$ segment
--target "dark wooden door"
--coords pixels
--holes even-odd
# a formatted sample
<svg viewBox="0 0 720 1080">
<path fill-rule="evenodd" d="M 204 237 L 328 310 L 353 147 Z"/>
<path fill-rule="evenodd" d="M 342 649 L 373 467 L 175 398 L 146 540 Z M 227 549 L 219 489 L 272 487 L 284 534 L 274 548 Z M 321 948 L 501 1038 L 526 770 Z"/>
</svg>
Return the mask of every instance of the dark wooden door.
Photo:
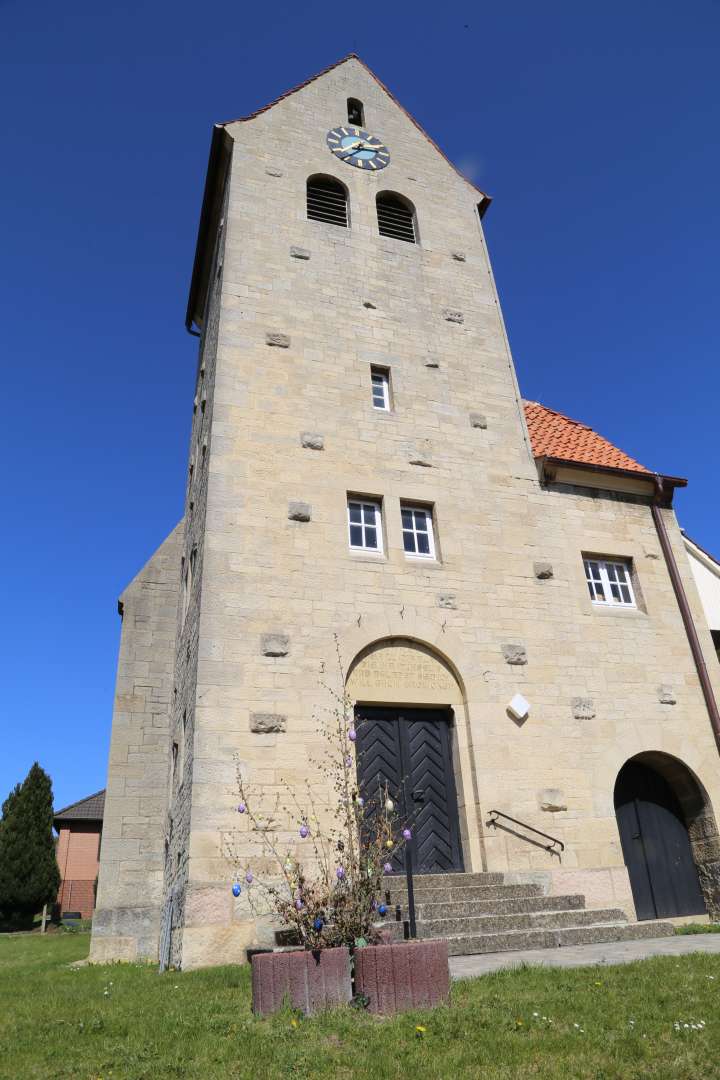
<svg viewBox="0 0 720 1080">
<path fill-rule="evenodd" d="M 667 781 L 653 770 L 637 762 L 628 762 L 620 772 L 615 789 L 615 807 L 624 860 L 628 869 L 638 920 L 705 913 L 706 908 L 687 830 L 681 809 Z"/>
<path fill-rule="evenodd" d="M 357 706 L 356 718 L 359 787 L 368 804 L 386 789 L 395 802 L 402 822 L 409 825 L 413 834 L 414 866 L 419 873 L 463 871 L 463 864 L 459 833 L 459 820 L 451 750 L 451 729 L 452 713 L 446 709 L 418 709 Z M 403 869 L 402 859 L 394 859 L 395 870 Z"/>
</svg>

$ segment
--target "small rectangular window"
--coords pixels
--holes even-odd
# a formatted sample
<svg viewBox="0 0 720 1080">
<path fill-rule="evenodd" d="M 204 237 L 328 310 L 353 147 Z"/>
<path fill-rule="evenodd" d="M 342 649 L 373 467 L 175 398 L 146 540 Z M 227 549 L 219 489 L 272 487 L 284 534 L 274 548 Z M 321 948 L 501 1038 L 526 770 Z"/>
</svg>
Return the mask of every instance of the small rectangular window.
<svg viewBox="0 0 720 1080">
<path fill-rule="evenodd" d="M 349 545 L 352 550 L 361 550 L 382 553 L 383 547 L 381 508 L 378 502 L 349 498 L 347 503 L 348 517 Z"/>
<path fill-rule="evenodd" d="M 374 408 L 383 411 L 390 411 L 390 383 L 389 370 L 380 368 L 375 367 L 371 368 L 372 402 Z"/>
<path fill-rule="evenodd" d="M 401 510 L 404 552 L 409 556 L 431 559 L 435 559 L 435 546 L 433 530 L 432 512 L 429 508 L 413 506 L 402 504 Z"/>
<path fill-rule="evenodd" d="M 606 560 L 585 557 L 584 562 L 586 579 L 592 603 L 616 606 L 635 607 L 636 603 L 631 580 L 630 563 L 626 561 Z"/>
</svg>

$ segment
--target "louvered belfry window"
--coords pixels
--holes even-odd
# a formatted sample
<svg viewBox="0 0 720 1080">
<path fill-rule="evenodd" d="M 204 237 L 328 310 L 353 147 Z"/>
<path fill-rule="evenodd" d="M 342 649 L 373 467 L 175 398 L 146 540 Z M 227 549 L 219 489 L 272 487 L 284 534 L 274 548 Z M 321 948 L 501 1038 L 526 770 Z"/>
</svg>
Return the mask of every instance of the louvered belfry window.
<svg viewBox="0 0 720 1080">
<path fill-rule="evenodd" d="M 383 236 L 391 237 L 412 243 L 417 243 L 416 237 L 414 213 L 411 205 L 399 196 L 392 193 L 379 193 L 376 199 L 379 233 Z"/>
<path fill-rule="evenodd" d="M 328 176 L 313 176 L 307 180 L 307 215 L 309 219 L 320 221 L 343 227 L 348 227 L 347 200 L 346 188 L 338 181 Z"/>
</svg>

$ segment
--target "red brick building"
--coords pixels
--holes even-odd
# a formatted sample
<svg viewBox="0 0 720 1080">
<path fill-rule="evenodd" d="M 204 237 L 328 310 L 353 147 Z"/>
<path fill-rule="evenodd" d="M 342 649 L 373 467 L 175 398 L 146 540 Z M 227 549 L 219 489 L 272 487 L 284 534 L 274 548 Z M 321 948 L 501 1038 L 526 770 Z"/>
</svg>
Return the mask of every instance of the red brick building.
<svg viewBox="0 0 720 1080">
<path fill-rule="evenodd" d="M 65 913 L 78 913 L 83 918 L 92 918 L 95 902 L 95 884 L 98 872 L 105 797 L 105 789 L 62 809 L 55 814 L 53 823 L 58 835 L 56 850 L 61 876 L 61 883 L 57 901 L 61 917 Z"/>
</svg>

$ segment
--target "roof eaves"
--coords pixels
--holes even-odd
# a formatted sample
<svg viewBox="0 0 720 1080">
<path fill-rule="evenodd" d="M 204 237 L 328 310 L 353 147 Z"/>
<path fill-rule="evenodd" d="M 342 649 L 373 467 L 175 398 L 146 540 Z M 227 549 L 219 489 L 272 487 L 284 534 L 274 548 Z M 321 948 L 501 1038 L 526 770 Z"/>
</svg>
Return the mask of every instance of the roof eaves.
<svg viewBox="0 0 720 1080">
<path fill-rule="evenodd" d="M 720 569 L 720 560 L 714 556 L 701 545 L 687 534 L 684 530 L 680 529 L 685 541 L 694 547 L 716 566 Z"/>
<path fill-rule="evenodd" d="M 630 469 L 572 459 L 550 455 L 538 455 L 535 460 L 543 467 L 547 464 L 558 467 L 568 467 L 597 472 L 624 476 L 629 478 L 642 479 L 654 481 L 658 478 L 665 484 L 673 488 L 686 487 L 688 482 L 685 478 L 669 476 L 659 473 L 655 473 L 648 470 Z"/>
<path fill-rule="evenodd" d="M 213 130 L 197 238 L 185 321 L 186 329 L 191 333 L 193 322 L 197 322 L 196 311 L 199 296 L 203 293 L 209 272 L 208 259 L 212 257 L 212 246 L 209 241 L 213 226 L 219 214 L 218 199 L 218 188 L 224 184 L 224 173 L 227 169 L 230 158 L 230 146 L 232 139 L 222 126 L 215 124 Z"/>
</svg>

